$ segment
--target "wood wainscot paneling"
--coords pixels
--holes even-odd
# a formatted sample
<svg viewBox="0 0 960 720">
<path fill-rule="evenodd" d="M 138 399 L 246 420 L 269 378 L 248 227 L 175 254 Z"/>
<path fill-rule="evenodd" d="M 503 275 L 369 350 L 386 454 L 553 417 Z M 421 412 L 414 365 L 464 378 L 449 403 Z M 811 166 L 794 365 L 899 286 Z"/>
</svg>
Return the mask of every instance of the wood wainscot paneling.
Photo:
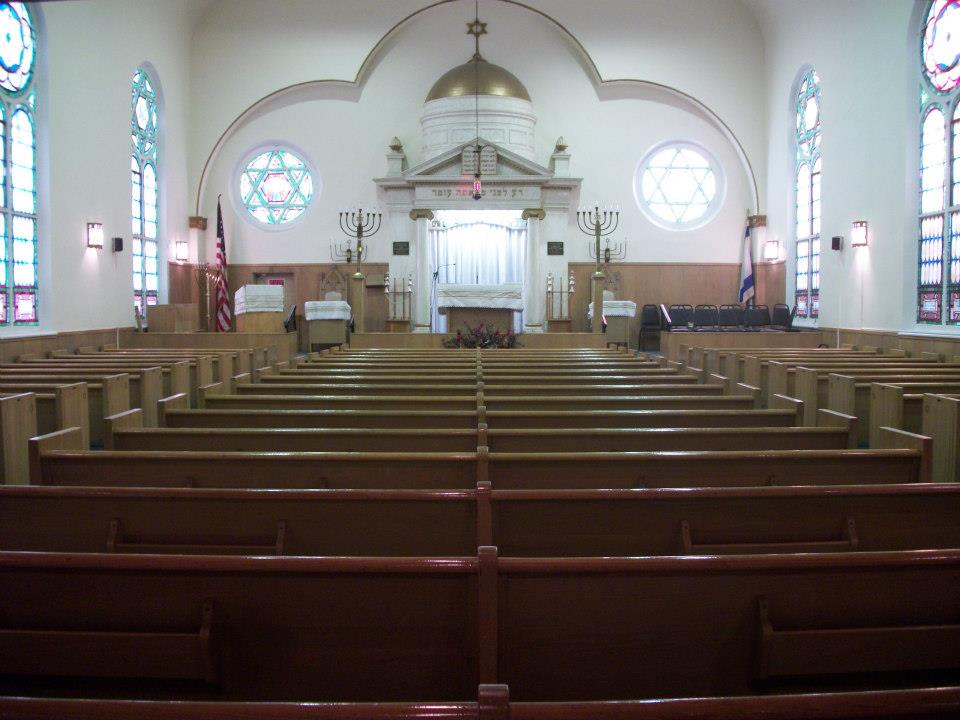
<svg viewBox="0 0 960 720">
<path fill-rule="evenodd" d="M 105 344 L 115 344 L 119 341 L 121 345 L 135 332 L 133 326 L 123 328 L 111 328 L 46 334 L 27 337 L 19 337 L 0 339 L 0 362 L 10 362 L 17 361 L 19 357 L 26 354 L 44 357 L 53 350 L 66 350 L 72 352 L 81 347 L 91 346 L 99 348 Z"/>
<path fill-rule="evenodd" d="M 868 346 L 877 347 L 884 351 L 895 349 L 904 350 L 910 357 L 917 357 L 926 352 L 936 354 L 949 361 L 956 357 L 960 357 L 960 337 L 918 335 L 886 330 L 859 329 L 840 329 L 839 334 L 839 344 L 859 347 Z M 838 346 L 837 328 L 820 328 L 822 342 L 832 347 Z"/>
<path fill-rule="evenodd" d="M 755 285 L 755 304 L 766 304 L 772 309 L 776 303 L 786 303 L 786 263 L 782 261 L 776 262 L 758 262 L 754 263 Z"/>
</svg>

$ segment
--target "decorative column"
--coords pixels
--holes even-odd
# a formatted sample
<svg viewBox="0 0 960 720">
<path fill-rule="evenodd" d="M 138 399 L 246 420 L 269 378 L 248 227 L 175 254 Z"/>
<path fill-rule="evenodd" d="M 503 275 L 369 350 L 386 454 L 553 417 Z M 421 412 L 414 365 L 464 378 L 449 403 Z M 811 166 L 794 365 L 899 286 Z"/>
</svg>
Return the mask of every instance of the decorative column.
<svg viewBox="0 0 960 720">
<path fill-rule="evenodd" d="M 541 221 L 545 218 L 546 214 L 542 208 L 528 208 L 523 211 L 522 218 L 527 221 L 526 253 L 525 274 L 524 284 L 526 288 L 526 301 L 524 325 L 524 332 L 539 333 L 544 332 L 544 290 L 540 259 Z"/>
<path fill-rule="evenodd" d="M 364 305 L 365 299 L 365 275 L 358 270 L 350 276 L 349 291 L 349 300 L 354 320 L 354 333 L 361 333 L 365 332 L 365 309 Z"/>
<path fill-rule="evenodd" d="M 432 285 L 430 272 L 428 243 L 429 237 L 429 222 L 435 217 L 430 209 L 415 209 L 409 212 L 410 219 L 416 221 L 416 285 L 414 289 L 414 314 L 413 333 L 431 333 L 431 315 L 430 298 Z"/>
</svg>

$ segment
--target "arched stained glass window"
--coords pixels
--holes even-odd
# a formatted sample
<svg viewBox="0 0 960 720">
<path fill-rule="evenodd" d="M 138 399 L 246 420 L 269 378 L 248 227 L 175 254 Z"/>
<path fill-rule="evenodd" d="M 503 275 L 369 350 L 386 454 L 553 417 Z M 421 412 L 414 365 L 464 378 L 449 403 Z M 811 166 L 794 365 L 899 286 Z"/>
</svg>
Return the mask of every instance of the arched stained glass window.
<svg viewBox="0 0 960 720">
<path fill-rule="evenodd" d="M 920 93 L 919 211 L 918 224 L 917 322 L 925 324 L 960 324 L 960 103 L 960 0 L 936 0 L 930 4 L 921 32 Z"/>
<path fill-rule="evenodd" d="M 133 77 L 131 101 L 131 139 L 132 143 L 131 170 L 131 205 L 133 265 L 133 304 L 141 315 L 145 315 L 147 306 L 157 304 L 159 287 L 158 218 L 159 193 L 158 188 L 157 161 L 159 138 L 159 115 L 155 83 L 145 69 L 139 67 Z"/>
<path fill-rule="evenodd" d="M 3 173 L 0 189 L 0 327 L 9 326 L 36 325 L 39 319 L 38 296 L 38 272 L 36 152 L 34 60 L 36 53 L 36 32 L 28 9 L 23 2 L 0 3 L 0 163 Z"/>
<path fill-rule="evenodd" d="M 796 147 L 795 186 L 796 212 L 795 245 L 795 293 L 796 315 L 803 318 L 817 318 L 819 314 L 820 266 L 821 171 L 822 167 L 821 148 L 822 132 L 820 115 L 821 107 L 821 89 L 819 76 L 812 68 L 802 75 L 795 101 L 795 143 Z"/>
<path fill-rule="evenodd" d="M 255 219 L 264 224 L 276 226 L 290 222 L 301 216 L 311 202 L 314 192 L 313 177 L 304 159 L 287 149 L 275 148 L 257 154 L 242 168 L 239 179 L 239 189 L 241 202 Z"/>
</svg>

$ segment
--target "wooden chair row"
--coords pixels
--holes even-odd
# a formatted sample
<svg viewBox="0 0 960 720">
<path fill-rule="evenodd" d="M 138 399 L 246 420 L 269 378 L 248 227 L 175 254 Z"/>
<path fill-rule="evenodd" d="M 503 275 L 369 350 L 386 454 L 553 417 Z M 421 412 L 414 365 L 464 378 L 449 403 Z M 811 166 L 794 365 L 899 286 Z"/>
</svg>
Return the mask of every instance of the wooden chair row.
<svg viewBox="0 0 960 720">
<path fill-rule="evenodd" d="M 263 490 L 164 488 L 0 487 L 0 549 L 21 551 L 323 556 L 406 556 L 469 555 L 480 545 L 496 545 L 502 555 L 519 557 L 632 556 L 877 551 L 960 547 L 960 486 L 939 484 L 611 490 L 491 490 L 490 483 L 481 483 L 473 490 Z"/>
<path fill-rule="evenodd" d="M 473 487 L 477 481 L 490 480 L 496 488 L 602 488 L 740 486 L 930 482 L 930 438 L 885 428 L 882 450 L 806 450 L 635 452 L 491 452 L 483 445 L 474 452 L 301 452 L 83 451 L 78 430 L 70 429 L 31 440 L 31 483 L 39 485 L 86 485 L 159 487 L 416 488 L 460 489 Z"/>
<path fill-rule="evenodd" d="M 499 558 L 496 547 L 484 546 L 473 556 L 409 558 L 251 557 L 0 552 L 0 694 L 63 696 L 82 683 L 83 693 L 104 697 L 262 701 L 401 702 L 430 698 L 442 702 L 467 698 L 478 683 L 507 683 L 518 702 L 585 701 L 744 695 L 789 686 L 795 690 L 889 688 L 918 673 L 956 684 L 960 633 L 955 610 L 960 602 L 960 550 L 621 558 Z"/>
</svg>

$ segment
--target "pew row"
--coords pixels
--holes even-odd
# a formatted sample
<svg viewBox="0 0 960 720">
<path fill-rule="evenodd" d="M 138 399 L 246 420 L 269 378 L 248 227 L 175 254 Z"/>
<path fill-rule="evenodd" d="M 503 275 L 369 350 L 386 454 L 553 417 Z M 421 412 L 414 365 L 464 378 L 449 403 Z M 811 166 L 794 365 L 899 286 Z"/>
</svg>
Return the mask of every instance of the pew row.
<svg viewBox="0 0 960 720">
<path fill-rule="evenodd" d="M 951 394 L 960 393 L 960 382 L 893 382 L 887 383 L 872 383 L 870 390 L 870 419 L 869 436 L 871 443 L 875 442 L 880 432 L 880 427 L 887 426 L 914 432 L 920 432 L 923 424 L 923 402 L 925 394 Z"/>
<path fill-rule="evenodd" d="M 366 720 L 479 720 L 485 718 L 509 718 L 516 720 L 671 720 L 682 717 L 708 720 L 937 720 L 956 717 L 960 712 L 960 687 L 950 686 L 859 692 L 826 692 L 756 696 L 684 698 L 578 702 L 509 702 L 509 685 L 478 685 L 477 700 L 468 702 L 364 703 L 265 703 L 177 701 L 175 705 L 165 701 L 0 697 L 0 715 L 8 720 L 31 720 L 54 717 L 62 720 L 169 720 L 175 715 L 178 720 L 352 720 L 359 718 Z"/>
<path fill-rule="evenodd" d="M 491 490 L 489 482 L 470 490 L 255 490 L 224 489 L 52 487 L 22 486 L 0 488 L 0 549 L 29 551 L 330 556 L 416 556 L 472 554 L 479 545 L 496 544 L 501 555 L 520 557 L 609 556 L 875 551 L 960 547 L 960 486 L 934 484 L 617 490 Z"/>
<path fill-rule="evenodd" d="M 491 481 L 495 488 L 600 488 L 863 484 L 897 484 L 930 481 L 930 438 L 892 429 L 884 429 L 884 450 L 812 450 L 522 453 L 494 452 L 482 445 L 473 452 L 405 452 L 263 452 L 155 451 L 86 451 L 80 448 L 79 431 L 72 429 L 34 438 L 30 442 L 31 483 L 37 485 L 90 485 L 141 487 L 328 488 L 469 489 L 478 481 Z"/>
<path fill-rule="evenodd" d="M 80 428 L 85 447 L 90 447 L 90 412 L 88 392 L 88 386 L 85 382 L 61 384 L 53 382 L 48 383 L 16 382 L 7 383 L 0 380 L 0 393 L 29 393 L 33 395 L 35 406 L 35 433 L 45 434 L 72 427 Z M 22 452 L 26 453 L 26 446 L 24 442 Z"/>
<path fill-rule="evenodd" d="M 923 401 L 923 409 L 922 432 L 933 439 L 933 479 L 937 482 L 953 483 L 960 482 L 960 395 L 925 394 Z"/>
<path fill-rule="evenodd" d="M 434 429 L 429 431 L 418 428 L 382 429 L 375 433 L 365 428 L 312 429 L 306 428 L 143 428 L 139 410 L 132 410 L 109 419 L 105 450 L 178 450 L 199 451 L 215 448 L 222 451 L 343 452 L 469 452 L 484 444 L 493 452 L 541 452 L 586 451 L 619 452 L 691 450 L 727 451 L 732 450 L 842 449 L 856 446 L 855 420 L 841 415 L 834 426 L 773 428 L 768 427 L 748 428 L 590 428 L 488 429 L 485 423 L 470 429 Z"/>
<path fill-rule="evenodd" d="M 29 463 L 28 444 L 30 439 L 36 435 L 38 426 L 37 415 L 37 402 L 35 393 L 17 393 L 9 394 L 0 392 L 0 485 L 26 485 L 29 481 Z"/>
<path fill-rule="evenodd" d="M 499 558 L 496 547 L 482 546 L 476 555 L 415 558 L 256 557 L 0 552 L 0 581 L 7 590 L 0 599 L 0 694 L 64 696 L 81 678 L 86 692 L 158 699 L 177 697 L 248 701 L 401 702 L 429 696 L 443 702 L 466 697 L 478 683 L 507 683 L 518 701 L 583 701 L 739 695 L 770 690 L 787 681 L 794 690 L 831 689 L 840 679 L 847 689 L 884 689 L 904 674 L 932 673 L 931 680 L 956 680 L 960 664 L 956 608 L 960 600 L 960 550 L 622 558 Z"/>
</svg>

